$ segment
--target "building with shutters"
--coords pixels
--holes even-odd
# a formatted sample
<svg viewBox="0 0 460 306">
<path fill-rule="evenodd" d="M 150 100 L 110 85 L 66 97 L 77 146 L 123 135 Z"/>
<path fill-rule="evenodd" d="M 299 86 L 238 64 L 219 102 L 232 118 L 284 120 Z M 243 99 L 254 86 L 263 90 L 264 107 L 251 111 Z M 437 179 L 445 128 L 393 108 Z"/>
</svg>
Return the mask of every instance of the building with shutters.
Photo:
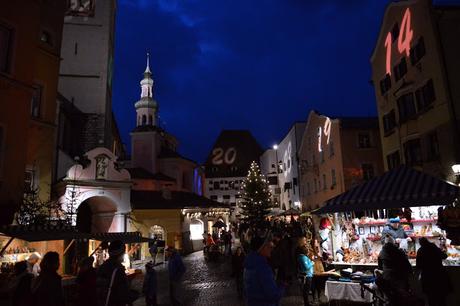
<svg viewBox="0 0 460 306">
<path fill-rule="evenodd" d="M 312 110 L 309 114 L 299 150 L 300 186 L 300 199 L 304 211 L 308 211 L 319 208 L 325 201 L 346 191 L 359 184 L 383 173 L 383 168 L 378 123 L 377 118 L 367 117 L 353 117 L 331 118 Z"/>
<path fill-rule="evenodd" d="M 460 6 L 434 6 L 430 0 L 414 0 L 390 3 L 385 12 L 377 42 L 371 58 L 372 78 L 375 90 L 385 171 L 402 164 L 410 166 L 444 179 L 455 181 L 451 166 L 460 162 L 459 124 L 460 114 L 460 59 L 458 55 L 460 51 Z"/>
<path fill-rule="evenodd" d="M 230 204 L 234 211 L 233 218 L 237 215 L 236 209 L 238 201 L 238 195 L 243 181 L 247 175 L 252 161 L 258 162 L 262 151 L 261 147 L 249 131 L 245 130 L 223 130 L 216 140 L 208 156 L 204 165 L 205 169 L 205 185 L 204 192 L 205 196 L 218 202 Z"/>
</svg>

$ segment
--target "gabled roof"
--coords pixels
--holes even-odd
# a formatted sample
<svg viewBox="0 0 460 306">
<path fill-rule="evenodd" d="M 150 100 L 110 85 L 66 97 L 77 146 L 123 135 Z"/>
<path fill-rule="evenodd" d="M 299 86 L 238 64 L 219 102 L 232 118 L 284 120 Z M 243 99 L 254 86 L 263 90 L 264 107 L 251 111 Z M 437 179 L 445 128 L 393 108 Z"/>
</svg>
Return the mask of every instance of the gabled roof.
<svg viewBox="0 0 460 306">
<path fill-rule="evenodd" d="M 460 194 L 460 188 L 452 183 L 436 178 L 427 174 L 405 166 L 400 166 L 382 175 L 349 190 L 325 202 L 321 208 L 315 211 L 316 214 L 330 213 L 335 212 L 345 212 L 371 210 L 410 207 L 428 206 L 447 205 L 452 203 Z"/>
<path fill-rule="evenodd" d="M 222 130 L 215 142 L 210 152 L 204 165 L 205 167 L 205 174 L 207 178 L 226 177 L 241 177 L 246 175 L 252 161 L 258 162 L 263 152 L 261 147 L 253 136 L 249 130 Z M 224 159 L 226 154 L 228 154 L 227 158 L 233 159 L 231 164 L 227 164 Z M 216 149 L 221 149 L 222 153 L 220 157 L 216 155 Z M 222 162 L 214 163 L 214 162 L 216 158 Z M 227 152 L 233 147 L 234 151 Z"/>
<path fill-rule="evenodd" d="M 145 169 L 140 167 L 135 167 L 137 168 L 127 168 L 127 169 L 130 173 L 132 178 L 136 179 L 149 179 L 161 181 L 176 181 L 175 179 L 164 174 L 160 172 L 158 172 L 154 174 L 149 171 Z"/>
<path fill-rule="evenodd" d="M 131 190 L 131 200 L 133 209 L 171 209 L 194 208 L 229 208 L 229 204 L 220 203 L 209 199 L 191 192 L 177 191 L 170 191 L 170 197 L 164 196 L 163 191 L 147 191 Z"/>
</svg>

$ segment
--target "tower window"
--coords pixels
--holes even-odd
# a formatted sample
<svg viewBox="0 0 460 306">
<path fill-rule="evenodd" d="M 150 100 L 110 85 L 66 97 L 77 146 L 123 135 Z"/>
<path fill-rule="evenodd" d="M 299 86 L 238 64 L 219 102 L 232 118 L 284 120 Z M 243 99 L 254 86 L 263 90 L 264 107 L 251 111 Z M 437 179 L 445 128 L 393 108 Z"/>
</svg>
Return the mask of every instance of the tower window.
<svg viewBox="0 0 460 306">
<path fill-rule="evenodd" d="M 146 115 L 143 115 L 142 118 L 142 125 L 146 125 L 147 123 L 147 119 Z"/>
<path fill-rule="evenodd" d="M 152 115 L 149 115 L 149 125 L 153 125 L 153 119 Z"/>
</svg>

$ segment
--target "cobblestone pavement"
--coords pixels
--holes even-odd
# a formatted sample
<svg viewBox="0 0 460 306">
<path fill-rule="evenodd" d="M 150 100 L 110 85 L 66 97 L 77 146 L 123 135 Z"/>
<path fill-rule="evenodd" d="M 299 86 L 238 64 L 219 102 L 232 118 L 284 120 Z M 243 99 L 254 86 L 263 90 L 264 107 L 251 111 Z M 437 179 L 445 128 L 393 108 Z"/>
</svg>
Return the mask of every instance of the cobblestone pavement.
<svg viewBox="0 0 460 306">
<path fill-rule="evenodd" d="M 223 258 L 218 262 L 206 262 L 202 252 L 195 252 L 183 258 L 187 271 L 184 277 L 184 304 L 192 306 L 228 306 L 246 306 L 245 302 L 238 300 L 236 292 L 235 280 L 231 277 L 231 267 L 229 258 Z M 160 264 L 156 267 L 158 280 L 158 295 L 157 300 L 160 305 L 169 305 L 169 297 L 167 275 L 167 265 Z M 303 305 L 303 301 L 300 295 L 293 295 L 295 296 L 285 297 L 281 302 L 281 306 L 286 306 Z M 142 279 L 135 279 L 133 285 L 137 289 L 141 288 Z M 145 305 L 143 298 L 141 298 L 133 305 L 138 306 Z"/>
</svg>

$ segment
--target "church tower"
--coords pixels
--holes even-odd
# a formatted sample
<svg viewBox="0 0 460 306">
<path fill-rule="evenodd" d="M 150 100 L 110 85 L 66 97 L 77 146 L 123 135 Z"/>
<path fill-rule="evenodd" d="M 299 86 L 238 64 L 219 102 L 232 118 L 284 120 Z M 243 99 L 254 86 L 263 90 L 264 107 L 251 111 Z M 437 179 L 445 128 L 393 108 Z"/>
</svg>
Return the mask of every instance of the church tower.
<svg viewBox="0 0 460 306">
<path fill-rule="evenodd" d="M 144 78 L 140 81 L 141 93 L 140 101 L 139 99 L 135 104 L 136 114 L 136 126 L 130 134 L 131 136 L 131 159 L 132 167 L 139 167 L 154 173 L 158 171 L 158 158 L 161 148 L 161 137 L 162 131 L 158 125 L 157 119 L 158 113 L 158 105 L 153 96 L 153 88 L 154 82 L 152 78 L 152 73 L 149 66 L 149 55 L 147 52 L 147 64 L 143 74 Z"/>
<path fill-rule="evenodd" d="M 137 127 L 142 126 L 156 126 L 157 122 L 157 118 L 158 106 L 156 102 L 153 97 L 153 86 L 154 82 L 152 78 L 152 74 L 149 65 L 149 55 L 147 52 L 147 63 L 146 68 L 144 72 L 144 79 L 140 82 L 141 88 L 141 96 L 140 100 L 135 103 L 136 112 L 137 116 L 136 125 Z"/>
</svg>

